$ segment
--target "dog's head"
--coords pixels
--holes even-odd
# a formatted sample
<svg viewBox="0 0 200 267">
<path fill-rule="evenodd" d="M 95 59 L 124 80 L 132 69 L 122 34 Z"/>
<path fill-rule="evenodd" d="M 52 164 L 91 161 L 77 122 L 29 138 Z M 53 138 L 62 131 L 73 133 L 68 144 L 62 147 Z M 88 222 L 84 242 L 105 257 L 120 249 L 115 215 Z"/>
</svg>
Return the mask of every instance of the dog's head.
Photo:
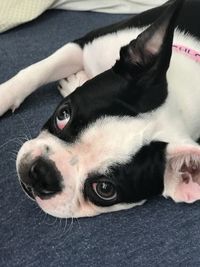
<svg viewBox="0 0 200 267">
<path fill-rule="evenodd" d="M 25 143 L 19 152 L 17 160 L 17 170 L 23 187 L 29 196 L 34 199 L 45 212 L 58 217 L 71 217 L 92 216 L 104 212 L 128 208 L 142 203 L 146 199 L 159 194 L 170 196 L 177 201 L 194 201 L 197 195 L 188 195 L 193 187 L 198 188 L 195 178 L 198 170 L 197 158 L 200 153 L 198 147 L 193 146 L 187 147 L 183 146 L 178 149 L 173 145 L 169 145 L 169 140 L 158 139 L 156 135 L 159 127 L 156 122 L 156 114 L 166 103 L 168 96 L 168 87 L 166 75 L 169 66 L 175 21 L 183 1 L 179 0 L 174 2 L 157 21 L 140 34 L 137 39 L 121 49 L 120 58 L 116 63 L 113 68 L 103 73 L 86 83 L 61 102 L 52 116 L 44 126 L 38 137 Z"/>
</svg>

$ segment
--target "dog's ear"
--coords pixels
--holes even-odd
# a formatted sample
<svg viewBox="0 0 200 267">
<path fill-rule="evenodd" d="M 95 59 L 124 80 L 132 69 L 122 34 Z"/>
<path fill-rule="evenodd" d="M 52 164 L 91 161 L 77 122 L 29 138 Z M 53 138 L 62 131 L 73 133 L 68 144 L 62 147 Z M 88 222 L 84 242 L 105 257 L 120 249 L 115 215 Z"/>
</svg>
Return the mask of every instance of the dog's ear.
<svg viewBox="0 0 200 267">
<path fill-rule="evenodd" d="M 126 76 L 130 76 L 130 74 L 136 74 L 141 71 L 143 74 L 143 71 L 151 69 L 156 69 L 160 74 L 164 73 L 165 74 L 169 66 L 171 55 L 172 50 L 173 34 L 176 20 L 179 13 L 184 2 L 184 0 L 178 0 L 174 1 L 170 1 L 166 8 L 165 12 L 150 26 L 138 36 L 135 40 L 131 41 L 128 45 L 121 48 L 120 55 L 120 60 L 116 64 L 116 68 Z"/>
<path fill-rule="evenodd" d="M 192 145 L 168 145 L 166 152 L 166 166 L 164 178 L 164 190 L 163 195 L 167 197 L 171 197 L 174 201 L 178 202 L 182 202 L 191 203 L 197 200 L 200 200 L 200 145 Z"/>
</svg>

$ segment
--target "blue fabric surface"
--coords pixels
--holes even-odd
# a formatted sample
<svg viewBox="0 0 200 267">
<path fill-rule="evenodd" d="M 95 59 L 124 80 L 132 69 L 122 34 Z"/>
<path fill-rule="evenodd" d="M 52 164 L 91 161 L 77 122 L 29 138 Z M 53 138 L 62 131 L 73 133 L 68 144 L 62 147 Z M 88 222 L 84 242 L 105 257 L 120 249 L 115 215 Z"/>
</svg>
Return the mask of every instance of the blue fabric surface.
<svg viewBox="0 0 200 267">
<path fill-rule="evenodd" d="M 15 169 L 15 154 L 24 138 L 36 135 L 61 98 L 54 84 L 49 84 L 30 96 L 12 116 L 10 112 L 0 119 L 0 266 L 4 267 L 69 266 L 176 266 L 200 266 L 200 202 L 192 205 L 175 204 L 170 200 L 158 197 L 149 201 L 143 206 L 124 211 L 102 215 L 91 218 L 60 220 L 46 215 L 37 207 L 35 203 L 26 198 L 19 185 Z M 127 16 L 123 15 L 107 15 L 103 14 L 59 11 L 49 11 L 35 21 L 0 35 L 0 82 L 4 81 L 21 69 L 45 57 L 67 42 L 82 35 L 93 28 L 117 21 Z"/>
</svg>

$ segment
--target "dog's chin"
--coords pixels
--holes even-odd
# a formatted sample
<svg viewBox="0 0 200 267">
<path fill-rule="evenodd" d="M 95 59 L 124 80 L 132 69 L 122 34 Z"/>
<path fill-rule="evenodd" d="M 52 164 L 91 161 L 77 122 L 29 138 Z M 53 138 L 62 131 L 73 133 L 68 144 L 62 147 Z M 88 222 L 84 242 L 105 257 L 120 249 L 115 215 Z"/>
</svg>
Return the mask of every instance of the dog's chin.
<svg viewBox="0 0 200 267">
<path fill-rule="evenodd" d="M 33 192 L 32 189 L 21 181 L 20 182 L 21 186 L 26 195 L 32 200 L 35 201 L 35 197 Z"/>
</svg>

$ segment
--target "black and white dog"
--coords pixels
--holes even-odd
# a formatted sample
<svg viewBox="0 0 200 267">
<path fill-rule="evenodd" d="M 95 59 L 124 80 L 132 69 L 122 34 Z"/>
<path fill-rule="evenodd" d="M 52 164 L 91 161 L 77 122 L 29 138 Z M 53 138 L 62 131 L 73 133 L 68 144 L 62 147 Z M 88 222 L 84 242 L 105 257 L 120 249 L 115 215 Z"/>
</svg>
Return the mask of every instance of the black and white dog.
<svg viewBox="0 0 200 267">
<path fill-rule="evenodd" d="M 45 212 L 58 217 L 72 217 L 91 216 L 106 212 L 129 208 L 143 203 L 147 199 L 156 195 L 171 197 L 174 201 L 192 203 L 200 198 L 200 148 L 196 142 L 200 136 L 200 43 L 197 38 L 200 37 L 200 23 L 198 24 L 200 8 L 200 1 L 190 1 L 177 0 L 168 2 L 162 6 L 143 13 L 128 20 L 92 32 L 84 37 L 66 45 L 47 58 L 21 71 L 14 77 L 0 86 L 0 115 L 10 109 L 15 110 L 29 94 L 45 83 L 59 80 L 59 89 L 64 98 L 43 128 L 38 137 L 25 143 L 19 151 L 17 159 L 17 169 L 22 186 L 29 196 L 34 199 Z"/>
</svg>

